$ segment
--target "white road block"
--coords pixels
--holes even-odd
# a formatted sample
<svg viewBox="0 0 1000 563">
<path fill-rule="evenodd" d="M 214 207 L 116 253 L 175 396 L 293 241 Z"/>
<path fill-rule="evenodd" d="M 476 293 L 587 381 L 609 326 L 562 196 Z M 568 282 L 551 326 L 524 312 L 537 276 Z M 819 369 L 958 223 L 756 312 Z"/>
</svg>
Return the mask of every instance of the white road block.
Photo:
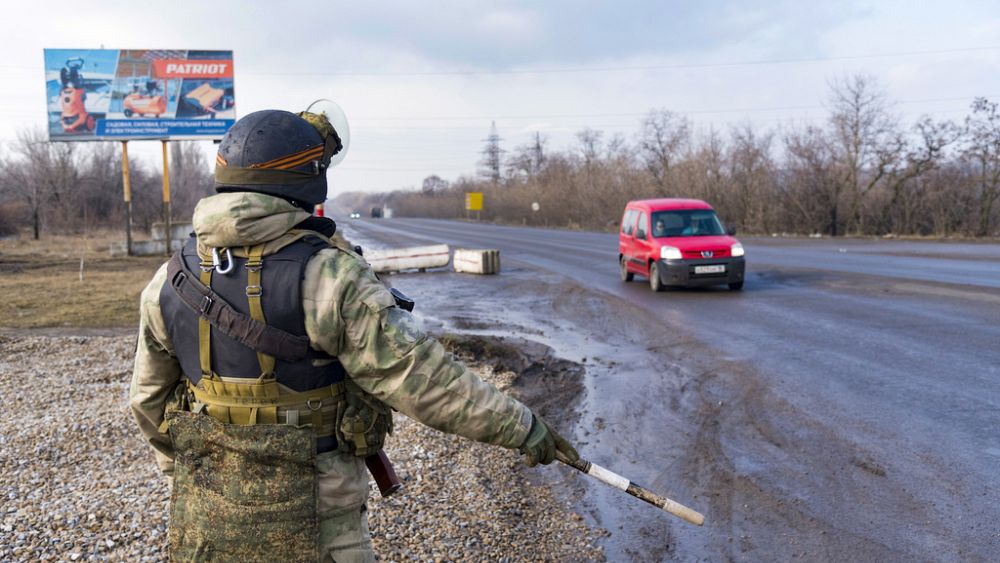
<svg viewBox="0 0 1000 563">
<path fill-rule="evenodd" d="M 495 249 L 476 250 L 474 249 L 456 249 L 454 253 L 453 263 L 455 272 L 460 272 L 480 274 L 497 274 L 500 270 L 500 251 Z"/>
<path fill-rule="evenodd" d="M 450 259 L 449 246 L 444 244 L 436 245 L 404 248 L 384 249 L 364 249 L 364 257 L 375 272 L 389 272 L 413 269 L 423 269 L 447 266 Z"/>
</svg>

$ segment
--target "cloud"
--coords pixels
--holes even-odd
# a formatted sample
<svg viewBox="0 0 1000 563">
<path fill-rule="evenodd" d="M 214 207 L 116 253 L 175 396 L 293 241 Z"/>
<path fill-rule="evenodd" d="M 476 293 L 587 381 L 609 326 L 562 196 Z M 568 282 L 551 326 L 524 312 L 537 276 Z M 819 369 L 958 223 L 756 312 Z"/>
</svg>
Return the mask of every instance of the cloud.
<svg viewBox="0 0 1000 563">
<path fill-rule="evenodd" d="M 237 109 L 240 115 L 268 107 L 300 109 L 321 96 L 335 99 L 345 108 L 354 128 L 351 154 L 332 179 L 339 189 L 372 189 L 416 185 L 431 172 L 450 178 L 473 170 L 491 121 L 496 120 L 507 149 L 529 141 L 535 130 L 547 135 L 553 150 L 575 145 L 574 133 L 587 126 L 611 134 L 634 132 L 643 113 L 654 106 L 689 112 L 697 128 L 727 129 L 732 122 L 748 121 L 767 129 L 791 120 L 823 122 L 828 79 L 861 71 L 876 75 L 894 100 L 949 99 L 960 96 L 992 95 L 1000 65 L 1000 50 L 884 58 L 836 59 L 843 56 L 995 45 L 1000 22 L 998 5 L 982 0 L 954 0 L 955 7 L 899 0 L 820 2 L 765 0 L 684 2 L 676 0 L 552 0 L 537 2 L 447 0 L 350 2 L 216 0 L 208 17 L 201 2 L 175 0 L 153 19 L 133 10 L 134 2 L 99 2 L 81 12 L 70 0 L 48 0 L 43 18 L 30 3 L 14 3 L 0 22 L 0 31 L 11 45 L 0 71 L 7 91 L 0 98 L 0 139 L 13 137 L 18 129 L 45 121 L 41 48 L 210 48 L 235 50 Z M 587 67 L 631 67 L 832 57 L 805 63 L 600 72 L 445 75 L 416 76 L 394 74 L 435 71 L 495 71 Z M 968 106 L 967 100 L 900 104 L 907 120 L 924 111 L 959 120 Z M 135 143 L 138 155 L 148 147 L 150 162 L 157 162 L 158 143 Z M 337 73 L 374 73 L 364 76 Z"/>
</svg>

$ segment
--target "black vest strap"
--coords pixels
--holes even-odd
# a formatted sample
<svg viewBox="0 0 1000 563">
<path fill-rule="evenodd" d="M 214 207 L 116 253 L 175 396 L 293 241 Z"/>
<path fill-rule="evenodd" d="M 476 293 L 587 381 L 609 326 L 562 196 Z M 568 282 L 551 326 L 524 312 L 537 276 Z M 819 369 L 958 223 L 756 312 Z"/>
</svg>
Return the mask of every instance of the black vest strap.
<svg viewBox="0 0 1000 563">
<path fill-rule="evenodd" d="M 187 307 L 197 315 L 208 320 L 215 328 L 251 349 L 288 361 L 296 361 L 305 357 L 309 349 L 309 339 L 305 336 L 298 336 L 275 327 L 263 324 L 236 310 L 218 294 L 198 280 L 198 276 L 187 267 L 178 252 L 174 254 L 168 264 L 168 281 L 173 289 Z"/>
</svg>

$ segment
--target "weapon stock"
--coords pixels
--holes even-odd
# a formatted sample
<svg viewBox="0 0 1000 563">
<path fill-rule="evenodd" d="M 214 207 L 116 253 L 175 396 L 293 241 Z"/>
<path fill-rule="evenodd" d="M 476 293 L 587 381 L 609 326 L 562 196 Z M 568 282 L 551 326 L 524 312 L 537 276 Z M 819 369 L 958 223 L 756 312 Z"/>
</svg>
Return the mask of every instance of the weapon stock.
<svg viewBox="0 0 1000 563">
<path fill-rule="evenodd" d="M 402 484 L 395 472 L 393 467 L 384 450 L 380 449 L 379 451 L 364 458 L 366 466 L 376 482 L 382 497 L 387 497 L 393 494 L 402 488 Z"/>
</svg>

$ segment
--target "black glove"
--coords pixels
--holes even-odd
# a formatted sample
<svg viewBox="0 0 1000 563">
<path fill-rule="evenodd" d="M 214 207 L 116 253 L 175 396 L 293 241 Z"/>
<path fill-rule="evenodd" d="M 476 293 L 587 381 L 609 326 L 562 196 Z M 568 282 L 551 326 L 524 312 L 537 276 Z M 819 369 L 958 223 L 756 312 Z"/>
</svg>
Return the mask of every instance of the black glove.
<svg viewBox="0 0 1000 563">
<path fill-rule="evenodd" d="M 525 460 L 528 465 L 533 467 L 539 463 L 546 465 L 555 461 L 556 451 L 560 452 L 571 461 L 579 460 L 579 454 L 572 446 L 546 423 L 542 417 L 533 413 L 531 428 L 525 441 L 518 449 L 526 456 Z"/>
</svg>

